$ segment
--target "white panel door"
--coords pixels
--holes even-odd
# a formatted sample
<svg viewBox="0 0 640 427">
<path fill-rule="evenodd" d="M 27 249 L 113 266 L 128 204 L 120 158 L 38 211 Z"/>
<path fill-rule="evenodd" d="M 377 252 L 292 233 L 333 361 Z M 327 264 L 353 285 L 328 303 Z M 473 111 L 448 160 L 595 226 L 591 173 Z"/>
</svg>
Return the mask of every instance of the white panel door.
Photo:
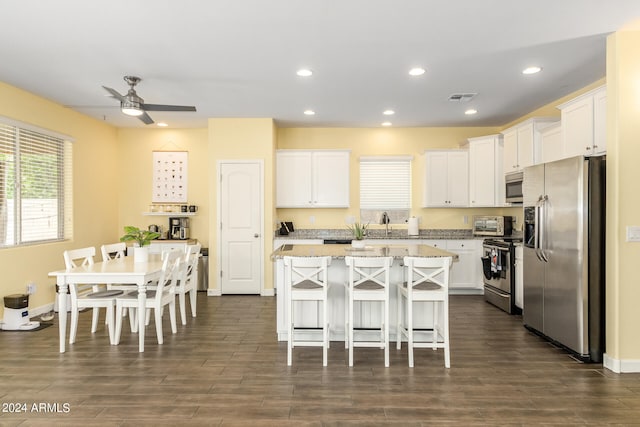
<svg viewBox="0 0 640 427">
<path fill-rule="evenodd" d="M 260 294 L 262 289 L 263 265 L 263 244 L 262 229 L 263 207 L 263 195 L 262 168 L 260 163 L 221 163 L 220 172 L 220 222 L 220 238 L 221 294 Z"/>
</svg>

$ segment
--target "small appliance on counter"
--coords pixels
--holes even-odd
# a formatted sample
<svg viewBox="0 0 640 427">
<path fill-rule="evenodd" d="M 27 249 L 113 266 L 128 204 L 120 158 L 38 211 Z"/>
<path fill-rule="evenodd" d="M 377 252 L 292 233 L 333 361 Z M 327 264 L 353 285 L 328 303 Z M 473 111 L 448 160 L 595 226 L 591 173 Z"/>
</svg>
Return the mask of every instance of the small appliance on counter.
<svg viewBox="0 0 640 427">
<path fill-rule="evenodd" d="M 292 222 L 281 222 L 280 224 L 279 235 L 287 235 L 295 230 Z"/>
<path fill-rule="evenodd" d="M 472 230 L 474 236 L 490 236 L 494 237 L 511 236 L 513 228 L 511 216 L 473 216 L 473 225 Z"/>
<path fill-rule="evenodd" d="M 189 239 L 189 218 L 183 217 L 173 217 L 169 219 L 169 238 L 177 240 L 184 240 Z"/>
</svg>

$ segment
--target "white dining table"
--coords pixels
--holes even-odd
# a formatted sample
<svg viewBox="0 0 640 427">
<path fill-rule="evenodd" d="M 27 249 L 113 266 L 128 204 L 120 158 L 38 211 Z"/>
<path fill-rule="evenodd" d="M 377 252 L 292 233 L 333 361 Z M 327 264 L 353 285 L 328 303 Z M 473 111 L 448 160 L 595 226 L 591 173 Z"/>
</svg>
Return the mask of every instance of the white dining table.
<svg viewBox="0 0 640 427">
<path fill-rule="evenodd" d="M 144 323 L 146 302 L 146 288 L 148 283 L 159 278 L 162 270 L 162 262 L 160 254 L 150 254 L 148 262 L 134 262 L 133 256 L 98 262 L 92 265 L 81 266 L 49 273 L 49 277 L 56 277 L 58 288 L 59 328 L 60 352 L 65 353 L 67 321 L 66 295 L 69 285 L 80 284 L 137 284 L 138 296 L 138 318 L 139 352 L 144 352 L 145 327 Z"/>
</svg>

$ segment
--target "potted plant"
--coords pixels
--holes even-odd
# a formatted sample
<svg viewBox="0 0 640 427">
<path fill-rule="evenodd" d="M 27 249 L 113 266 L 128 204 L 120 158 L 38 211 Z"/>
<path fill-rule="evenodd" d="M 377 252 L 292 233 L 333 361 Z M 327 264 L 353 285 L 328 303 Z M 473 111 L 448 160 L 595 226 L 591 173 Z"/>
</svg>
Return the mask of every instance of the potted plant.
<svg viewBox="0 0 640 427">
<path fill-rule="evenodd" d="M 125 226 L 124 228 L 125 234 L 119 240 L 125 242 L 134 241 L 137 245 L 134 249 L 134 262 L 148 262 L 149 247 L 151 240 L 157 239 L 160 235 L 159 233 L 146 230 L 142 230 L 133 226 Z"/>
<path fill-rule="evenodd" d="M 363 240 L 365 238 L 367 229 L 369 224 L 360 223 L 356 222 L 356 223 L 346 226 L 351 230 L 354 238 L 352 241 L 352 247 L 357 248 L 364 248 L 365 244 Z"/>
</svg>

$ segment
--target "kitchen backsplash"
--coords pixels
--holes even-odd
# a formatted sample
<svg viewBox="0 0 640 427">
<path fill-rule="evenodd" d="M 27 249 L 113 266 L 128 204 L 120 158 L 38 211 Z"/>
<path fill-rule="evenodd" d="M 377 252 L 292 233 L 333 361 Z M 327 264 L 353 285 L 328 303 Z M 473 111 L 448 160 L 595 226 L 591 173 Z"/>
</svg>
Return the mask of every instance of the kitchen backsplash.
<svg viewBox="0 0 640 427">
<path fill-rule="evenodd" d="M 384 229 L 371 229 L 367 231 L 367 238 L 372 239 L 403 239 L 408 238 L 417 239 L 456 239 L 473 238 L 471 229 L 420 229 L 420 236 L 408 236 L 406 229 L 396 229 L 390 230 L 387 236 Z M 351 239 L 353 236 L 350 230 L 346 229 L 297 229 L 287 235 L 279 235 L 277 230 L 275 236 L 276 238 L 295 239 Z"/>
</svg>

